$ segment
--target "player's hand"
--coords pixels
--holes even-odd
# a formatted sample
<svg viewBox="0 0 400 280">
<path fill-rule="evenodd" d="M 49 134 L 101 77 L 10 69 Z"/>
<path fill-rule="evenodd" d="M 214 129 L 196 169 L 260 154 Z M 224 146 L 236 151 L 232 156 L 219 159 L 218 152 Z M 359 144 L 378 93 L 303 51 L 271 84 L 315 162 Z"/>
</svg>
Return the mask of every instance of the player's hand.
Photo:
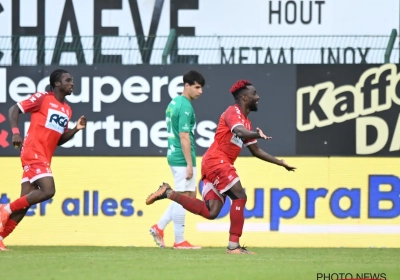
<svg viewBox="0 0 400 280">
<path fill-rule="evenodd" d="M 85 117 L 83 116 L 81 116 L 78 121 L 76 127 L 76 129 L 80 130 L 86 127 L 87 121 Z"/>
<path fill-rule="evenodd" d="M 267 136 L 263 133 L 261 129 L 257 127 L 256 129 L 260 136 L 260 138 L 262 138 L 268 140 L 272 139 L 272 137 Z"/>
<path fill-rule="evenodd" d="M 22 139 L 21 135 L 19 134 L 13 134 L 12 139 L 12 143 L 15 149 L 21 149 L 23 140 Z"/>
<path fill-rule="evenodd" d="M 191 165 L 187 165 L 187 174 L 186 179 L 188 180 L 192 178 L 193 176 L 193 166 Z"/>
<path fill-rule="evenodd" d="M 295 167 L 293 167 L 289 165 L 283 160 L 281 160 L 282 166 L 288 171 L 293 171 L 294 173 L 295 169 L 298 169 Z"/>
</svg>

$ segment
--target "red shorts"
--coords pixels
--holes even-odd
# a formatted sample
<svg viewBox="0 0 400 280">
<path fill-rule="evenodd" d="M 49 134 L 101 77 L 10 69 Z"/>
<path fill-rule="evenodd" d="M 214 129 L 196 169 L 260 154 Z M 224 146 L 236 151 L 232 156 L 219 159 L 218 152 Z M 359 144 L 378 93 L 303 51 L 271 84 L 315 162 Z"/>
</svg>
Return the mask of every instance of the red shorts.
<svg viewBox="0 0 400 280">
<path fill-rule="evenodd" d="M 225 192 L 229 190 L 235 184 L 240 180 L 236 170 L 233 165 L 229 164 L 223 164 L 217 169 L 212 171 L 208 171 L 207 165 L 202 165 L 203 188 L 202 192 L 202 196 L 205 201 L 212 199 L 221 200 L 224 204 L 226 196 Z"/>
<path fill-rule="evenodd" d="M 40 163 L 34 163 L 23 167 L 24 171 L 23 172 L 22 179 L 21 183 L 29 182 L 32 183 L 41 178 L 46 177 L 53 177 L 53 175 L 49 164 L 44 162 L 43 163 L 39 162 Z"/>
</svg>

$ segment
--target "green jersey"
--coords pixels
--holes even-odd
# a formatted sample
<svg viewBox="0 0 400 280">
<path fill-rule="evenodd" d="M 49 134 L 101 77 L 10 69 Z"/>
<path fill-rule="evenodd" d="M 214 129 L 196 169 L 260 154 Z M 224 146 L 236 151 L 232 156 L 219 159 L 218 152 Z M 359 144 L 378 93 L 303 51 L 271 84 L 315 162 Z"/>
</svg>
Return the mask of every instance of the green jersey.
<svg viewBox="0 0 400 280">
<path fill-rule="evenodd" d="M 194 136 L 194 131 L 196 124 L 196 119 L 195 115 L 194 110 L 190 101 L 186 97 L 181 95 L 182 96 L 175 97 L 169 104 L 166 110 L 166 121 L 168 136 L 168 150 L 167 154 L 168 164 L 171 166 L 187 166 L 187 165 L 182 149 L 180 138 L 180 132 L 190 133 L 189 134 L 191 146 L 191 151 L 193 166 L 196 167 L 196 158 Z"/>
</svg>

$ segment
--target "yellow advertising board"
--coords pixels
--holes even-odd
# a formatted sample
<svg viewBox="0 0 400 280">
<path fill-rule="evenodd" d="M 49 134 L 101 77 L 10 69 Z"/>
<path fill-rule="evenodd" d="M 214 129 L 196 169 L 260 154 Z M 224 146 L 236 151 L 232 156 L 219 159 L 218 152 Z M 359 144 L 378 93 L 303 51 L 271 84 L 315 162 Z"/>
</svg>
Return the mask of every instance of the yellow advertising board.
<svg viewBox="0 0 400 280">
<path fill-rule="evenodd" d="M 245 224 L 241 244 L 254 247 L 400 247 L 400 173 L 397 158 L 286 158 L 287 162 L 299 168 L 296 172 L 288 172 L 283 168 L 252 158 L 243 157 L 237 160 L 236 167 L 248 197 L 245 213 Z M 146 197 L 164 181 L 172 185 L 173 179 L 165 158 L 161 157 L 54 157 L 52 165 L 57 191 L 53 199 L 31 208 L 29 215 L 5 241 L 6 245 L 85 245 L 108 246 L 155 246 L 148 229 L 157 222 L 169 204 L 169 200 L 159 201 L 149 207 L 145 203 Z M 210 221 L 190 213 L 186 215 L 185 236 L 191 243 L 203 246 L 226 246 L 228 240 L 230 200 L 227 200 L 218 219 Z M 0 161 L 1 179 L 0 199 L 3 203 L 9 199 L 14 200 L 19 196 L 22 171 L 19 159 L 2 157 Z M 174 243 L 172 222 L 165 231 L 165 241 L 169 247 Z M 199 168 L 201 158 L 197 158 Z M 198 179 L 200 187 L 200 173 Z"/>
</svg>

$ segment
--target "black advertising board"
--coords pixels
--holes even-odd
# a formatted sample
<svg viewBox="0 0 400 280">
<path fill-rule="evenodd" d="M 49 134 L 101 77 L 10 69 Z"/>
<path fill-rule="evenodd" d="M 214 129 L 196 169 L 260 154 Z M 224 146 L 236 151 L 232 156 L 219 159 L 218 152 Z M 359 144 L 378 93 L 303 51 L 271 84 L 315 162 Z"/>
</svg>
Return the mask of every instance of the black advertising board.
<svg viewBox="0 0 400 280">
<path fill-rule="evenodd" d="M 383 65 L 297 65 L 296 119 L 296 155 L 301 156 L 400 156 L 400 125 L 399 120 L 400 106 L 400 76 L 397 65 L 391 64 Z"/>
<path fill-rule="evenodd" d="M 259 111 L 249 114 L 254 127 L 259 127 L 274 139 L 270 141 L 259 141 L 259 146 L 274 155 L 295 155 L 295 103 L 296 81 L 295 65 L 242 65 L 238 66 L 226 65 L 191 66 L 187 65 L 152 66 L 141 65 L 133 66 L 111 66 L 77 66 L 65 67 L 74 77 L 74 94 L 68 98 L 73 114 L 70 126 L 83 114 L 88 118 L 88 126 L 83 132 L 79 132 L 72 140 L 56 150 L 55 155 L 78 156 L 165 156 L 166 150 L 165 109 L 170 100 L 182 91 L 182 75 L 189 70 L 197 70 L 205 76 L 206 84 L 201 97 L 193 103 L 197 119 L 195 135 L 197 155 L 202 156 L 212 142 L 220 114 L 235 101 L 228 90 L 237 79 L 249 79 L 255 86 L 260 96 Z M 7 117 L 9 107 L 28 96 L 35 91 L 43 91 L 48 82 L 51 71 L 60 67 L 47 67 L 11 66 L 0 69 L 0 156 L 15 156 L 19 153 L 10 145 L 11 135 Z M 29 124 L 29 114 L 20 117 L 19 127 L 24 135 Z M 251 155 L 245 148 L 242 155 Z"/>
</svg>

